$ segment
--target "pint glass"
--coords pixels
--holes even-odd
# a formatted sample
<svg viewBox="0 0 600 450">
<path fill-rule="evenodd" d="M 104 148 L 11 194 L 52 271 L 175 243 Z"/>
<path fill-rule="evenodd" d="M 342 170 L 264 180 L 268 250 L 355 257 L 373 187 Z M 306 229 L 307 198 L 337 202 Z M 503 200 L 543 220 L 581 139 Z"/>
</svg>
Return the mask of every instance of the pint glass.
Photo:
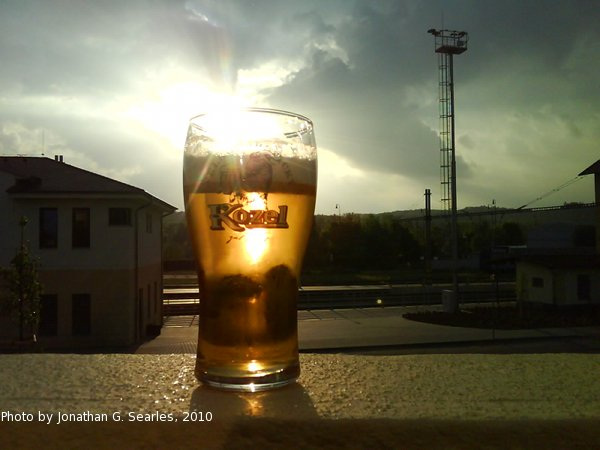
<svg viewBox="0 0 600 450">
<path fill-rule="evenodd" d="M 198 379 L 208 385 L 224 389 L 255 391 L 273 388 L 293 382 L 299 375 L 297 324 L 298 281 L 303 257 L 312 225 L 316 192 L 317 156 L 312 122 L 307 118 L 291 112 L 257 108 L 251 108 L 223 113 L 211 113 L 194 117 L 190 123 L 185 146 L 183 178 L 187 223 L 197 263 L 200 296 L 199 333 L 195 373 Z"/>
</svg>

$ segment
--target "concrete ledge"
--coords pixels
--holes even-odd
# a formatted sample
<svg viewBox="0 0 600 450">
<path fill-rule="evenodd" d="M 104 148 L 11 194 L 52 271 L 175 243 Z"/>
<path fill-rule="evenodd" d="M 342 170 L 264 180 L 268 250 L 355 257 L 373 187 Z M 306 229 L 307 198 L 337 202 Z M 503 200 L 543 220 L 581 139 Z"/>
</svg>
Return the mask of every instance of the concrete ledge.
<svg viewBox="0 0 600 450">
<path fill-rule="evenodd" d="M 250 441 L 275 446 L 295 441 L 295 446 L 339 445 L 388 447 L 432 445 L 443 446 L 443 439 L 449 439 L 453 447 L 478 446 L 483 435 L 493 447 L 533 436 L 558 448 L 561 442 L 588 444 L 600 440 L 600 354 L 440 355 L 367 356 L 301 354 L 302 374 L 298 384 L 277 391 L 249 394 L 224 393 L 199 386 L 193 375 L 194 355 L 139 355 L 117 354 L 81 355 L 25 354 L 21 355 L 0 355 L 0 412 L 34 414 L 32 424 L 3 419 L 0 428 L 11 431 L 0 433 L 0 446 L 32 446 L 56 437 L 63 446 L 73 446 L 89 438 L 109 446 L 121 439 L 129 439 L 139 446 L 194 445 L 204 443 L 213 448 L 237 446 Z M 85 414 L 107 414 L 106 421 L 85 420 Z M 39 412 L 53 415 L 49 425 L 37 422 Z M 59 414 L 80 414 L 57 424 Z M 183 422 L 194 413 L 205 421 Z M 160 414 L 178 420 L 171 422 L 159 422 Z"/>
</svg>

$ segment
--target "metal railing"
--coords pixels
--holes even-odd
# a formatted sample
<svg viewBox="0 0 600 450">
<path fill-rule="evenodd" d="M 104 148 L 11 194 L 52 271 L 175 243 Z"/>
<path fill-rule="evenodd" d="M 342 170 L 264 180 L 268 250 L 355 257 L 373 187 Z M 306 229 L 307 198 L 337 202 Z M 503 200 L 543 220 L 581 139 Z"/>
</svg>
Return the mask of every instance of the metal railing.
<svg viewBox="0 0 600 450">
<path fill-rule="evenodd" d="M 451 288 L 452 284 L 438 284 L 429 286 L 414 285 L 353 286 L 332 286 L 304 287 L 299 289 L 298 310 L 320 309 L 395 306 L 434 305 L 442 305 L 442 292 Z M 461 304 L 500 301 L 511 301 L 516 299 L 515 282 L 501 282 L 497 283 L 473 283 L 460 285 L 459 296 Z M 199 296 L 197 287 L 186 287 L 184 288 L 169 288 L 164 290 L 163 297 L 163 315 L 176 315 L 199 314 Z"/>
</svg>

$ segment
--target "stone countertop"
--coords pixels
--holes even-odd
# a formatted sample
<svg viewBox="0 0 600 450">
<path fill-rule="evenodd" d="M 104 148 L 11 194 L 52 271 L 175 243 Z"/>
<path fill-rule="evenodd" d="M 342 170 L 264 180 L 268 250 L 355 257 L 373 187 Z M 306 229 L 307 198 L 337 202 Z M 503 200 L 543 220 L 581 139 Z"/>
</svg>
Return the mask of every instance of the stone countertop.
<svg viewBox="0 0 600 450">
<path fill-rule="evenodd" d="M 217 391 L 198 385 L 193 372 L 195 359 L 194 355 L 64 354 L 0 355 L 0 427 L 14 431 L 0 434 L 0 444 L 34 446 L 54 437 L 75 446 L 93 438 L 101 446 L 113 446 L 120 435 L 143 447 L 193 443 L 185 435 L 194 436 L 206 447 L 216 448 L 241 446 L 250 438 L 274 447 L 290 442 L 327 447 L 375 445 L 382 447 L 434 445 L 452 442 L 460 447 L 476 445 L 484 435 L 492 447 L 510 442 L 510 435 L 516 439 L 543 438 L 574 445 L 600 441 L 600 354 L 530 354 L 508 355 L 478 354 L 373 356 L 328 354 L 301 354 L 301 377 L 296 385 L 268 392 L 234 393 Z M 105 440 L 108 429 L 118 430 L 111 439 Z M 19 413 L 25 419 L 33 417 L 33 422 L 15 420 Z M 50 424 L 38 422 L 42 412 Z"/>
</svg>

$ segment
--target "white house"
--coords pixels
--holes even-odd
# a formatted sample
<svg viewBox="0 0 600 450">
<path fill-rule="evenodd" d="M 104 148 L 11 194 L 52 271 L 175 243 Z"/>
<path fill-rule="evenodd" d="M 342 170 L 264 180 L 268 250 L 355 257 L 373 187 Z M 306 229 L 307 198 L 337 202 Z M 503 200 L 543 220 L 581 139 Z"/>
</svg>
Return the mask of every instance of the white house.
<svg viewBox="0 0 600 450">
<path fill-rule="evenodd" d="M 548 304 L 559 306 L 600 304 L 600 256 L 593 254 L 548 254 L 546 255 L 530 255 L 521 257 L 517 261 L 517 277 L 516 281 L 517 297 L 520 301 Z"/>
<path fill-rule="evenodd" d="M 579 174 L 583 175 L 594 174 L 595 180 L 596 224 L 596 237 L 595 248 L 578 248 L 574 238 L 575 226 L 556 224 L 538 233 L 536 241 L 530 243 L 526 253 L 516 258 L 516 281 L 517 297 L 518 301 L 550 304 L 558 306 L 600 304 L 600 159 Z"/>
<path fill-rule="evenodd" d="M 138 188 L 64 163 L 62 157 L 53 159 L 42 157 L 0 157 L 0 266 L 7 267 L 20 246 L 20 219 L 24 216 L 29 220 L 24 229 L 24 238 L 32 255 L 40 259 L 40 278 L 43 290 L 39 339 L 45 347 L 127 346 L 140 341 L 148 332 L 162 324 L 162 262 L 161 253 L 162 217 L 174 212 L 176 208 Z M 4 318 L 0 318 L 0 340 L 18 335 L 17 327 Z"/>
</svg>

